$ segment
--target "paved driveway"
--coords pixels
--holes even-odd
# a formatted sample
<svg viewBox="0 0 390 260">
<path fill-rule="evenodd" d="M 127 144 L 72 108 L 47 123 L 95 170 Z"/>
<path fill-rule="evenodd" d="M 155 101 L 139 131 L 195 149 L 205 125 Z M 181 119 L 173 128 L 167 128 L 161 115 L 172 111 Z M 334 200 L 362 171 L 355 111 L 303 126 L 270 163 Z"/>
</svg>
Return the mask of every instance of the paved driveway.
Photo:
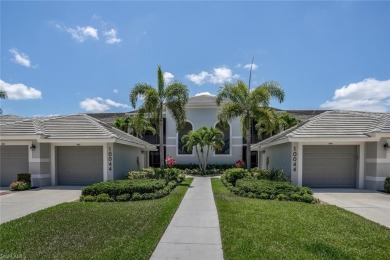
<svg viewBox="0 0 390 260">
<path fill-rule="evenodd" d="M 0 223 L 8 222 L 8 221 L 19 218 L 34 212 L 65 202 L 77 200 L 81 194 L 82 187 L 78 186 L 51 186 L 24 191 L 20 191 L 8 193 L 2 189 L 0 196 Z"/>
<path fill-rule="evenodd" d="M 382 193 L 370 190 L 358 189 L 317 189 L 313 189 L 314 196 L 327 203 L 343 208 L 347 210 L 355 213 L 380 224 L 386 226 L 390 228 L 390 194 Z"/>
</svg>

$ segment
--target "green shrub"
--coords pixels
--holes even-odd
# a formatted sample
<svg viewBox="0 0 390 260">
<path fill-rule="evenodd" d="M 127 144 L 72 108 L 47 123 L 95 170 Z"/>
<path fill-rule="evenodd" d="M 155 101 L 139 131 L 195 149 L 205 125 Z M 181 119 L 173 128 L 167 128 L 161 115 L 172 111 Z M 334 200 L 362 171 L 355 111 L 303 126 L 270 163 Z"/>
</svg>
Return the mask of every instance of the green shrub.
<svg viewBox="0 0 390 260">
<path fill-rule="evenodd" d="M 110 200 L 110 196 L 108 194 L 104 193 L 97 195 L 96 198 L 96 202 L 109 202 Z"/>
<path fill-rule="evenodd" d="M 81 196 L 80 200 L 86 202 L 93 202 L 97 199 L 95 197 L 91 195 L 86 195 L 88 196 Z"/>
<path fill-rule="evenodd" d="M 15 191 L 19 191 L 31 189 L 31 184 L 23 181 L 15 181 L 10 184 L 10 189 Z"/>
<path fill-rule="evenodd" d="M 304 188 L 291 184 L 287 182 L 279 182 L 267 180 L 256 180 L 246 178 L 237 180 L 236 185 L 236 190 L 232 191 L 239 195 L 246 197 L 255 197 L 263 199 L 269 199 L 288 200 L 304 202 L 311 203 L 316 201 L 312 195 L 312 191 L 308 188 Z"/>
<path fill-rule="evenodd" d="M 31 174 L 29 173 L 20 173 L 18 174 L 17 175 L 17 181 L 25 182 L 31 185 Z"/>
<path fill-rule="evenodd" d="M 128 179 L 154 179 L 156 178 L 155 169 L 150 167 L 151 168 L 146 168 L 136 171 L 130 171 L 127 176 Z"/>
<path fill-rule="evenodd" d="M 82 195 L 89 195 L 96 196 L 100 194 L 105 193 L 114 198 L 119 195 L 125 194 L 129 194 L 131 195 L 136 192 L 141 194 L 146 193 L 150 193 L 164 188 L 166 183 L 164 180 L 144 179 L 139 179 L 135 180 L 122 180 L 106 181 L 98 183 L 85 187 L 82 191 Z"/>
<path fill-rule="evenodd" d="M 207 170 L 221 170 L 217 172 L 219 172 L 222 173 L 223 171 L 231 168 L 235 166 L 232 164 L 208 164 L 207 166 Z M 197 164 L 176 164 L 175 167 L 181 170 L 187 170 L 185 169 L 192 170 L 197 170 L 199 169 L 199 165 Z"/>
<path fill-rule="evenodd" d="M 258 180 L 264 180 L 283 181 L 288 181 L 288 177 L 287 177 L 282 169 L 281 169 L 261 170 L 257 168 L 254 168 L 250 170 L 253 177 L 254 178 Z"/>
<path fill-rule="evenodd" d="M 224 170 L 224 174 L 220 177 L 223 182 L 227 182 L 233 185 L 234 186 L 236 186 L 237 179 L 238 180 L 249 176 L 247 171 L 245 169 L 239 168 L 233 168 L 225 171 Z"/>
<path fill-rule="evenodd" d="M 128 201 L 133 197 L 129 194 L 122 194 L 117 196 L 116 195 L 115 200 L 121 202 Z"/>
<path fill-rule="evenodd" d="M 384 186 L 384 191 L 388 193 L 390 193 L 390 177 L 388 177 L 385 179 Z"/>
<path fill-rule="evenodd" d="M 172 181 L 181 182 L 181 178 L 178 176 L 181 174 L 181 170 L 180 170 L 176 168 L 163 168 L 165 169 L 160 169 L 156 170 L 156 178 L 160 179 L 164 179 L 167 183 L 170 181 Z"/>
<path fill-rule="evenodd" d="M 140 200 L 144 199 L 143 198 L 141 194 L 137 192 L 133 194 L 131 199 L 135 201 Z"/>
</svg>

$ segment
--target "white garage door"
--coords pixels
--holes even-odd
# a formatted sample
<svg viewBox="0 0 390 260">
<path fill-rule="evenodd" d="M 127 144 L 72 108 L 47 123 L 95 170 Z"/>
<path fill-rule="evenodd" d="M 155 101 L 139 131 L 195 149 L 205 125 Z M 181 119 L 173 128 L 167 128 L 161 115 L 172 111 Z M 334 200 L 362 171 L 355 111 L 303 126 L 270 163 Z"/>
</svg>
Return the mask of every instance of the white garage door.
<svg viewBox="0 0 390 260">
<path fill-rule="evenodd" d="M 303 169 L 302 178 L 303 186 L 314 187 L 347 187 L 351 188 L 356 186 L 357 150 L 357 146 L 347 145 L 343 146 L 335 145 L 331 145 L 327 146 L 303 146 Z"/>
<path fill-rule="evenodd" d="M 16 181 L 18 173 L 29 173 L 28 150 L 29 149 L 27 145 L 23 146 L 19 145 L 20 146 L 6 146 L 2 145 L 4 146 L 0 146 L 0 176 L 1 186 L 9 186 L 10 182 Z"/>
<path fill-rule="evenodd" d="M 58 185 L 90 185 L 90 184 L 103 181 L 103 146 L 60 146 L 56 148 L 56 162 Z"/>
</svg>

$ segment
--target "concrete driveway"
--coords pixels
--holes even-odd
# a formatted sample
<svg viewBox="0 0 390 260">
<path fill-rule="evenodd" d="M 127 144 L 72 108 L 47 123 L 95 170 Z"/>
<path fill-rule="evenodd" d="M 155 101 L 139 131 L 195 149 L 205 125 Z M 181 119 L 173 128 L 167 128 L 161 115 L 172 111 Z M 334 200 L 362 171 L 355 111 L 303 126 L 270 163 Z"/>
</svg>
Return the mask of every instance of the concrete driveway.
<svg viewBox="0 0 390 260">
<path fill-rule="evenodd" d="M 84 187 L 78 186 L 51 186 L 24 191 L 7 192 L 3 189 L 0 191 L 0 224 L 16 219 L 37 211 L 59 204 L 64 202 L 68 202 L 77 200 L 81 194 L 81 189 Z"/>
<path fill-rule="evenodd" d="M 390 194 L 387 194 L 370 190 L 360 189 L 324 189 L 314 188 L 313 191 L 315 197 L 329 204 L 335 205 L 342 208 L 355 213 L 365 218 L 390 228 Z"/>
</svg>

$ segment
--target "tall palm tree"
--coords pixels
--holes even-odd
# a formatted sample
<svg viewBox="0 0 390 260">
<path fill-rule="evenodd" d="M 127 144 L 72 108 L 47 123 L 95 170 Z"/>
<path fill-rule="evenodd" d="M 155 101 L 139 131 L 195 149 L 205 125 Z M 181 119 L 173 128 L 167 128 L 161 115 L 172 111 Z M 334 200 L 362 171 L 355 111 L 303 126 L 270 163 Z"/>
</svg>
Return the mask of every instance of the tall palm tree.
<svg viewBox="0 0 390 260">
<path fill-rule="evenodd" d="M 157 75 L 158 84 L 157 89 L 146 83 L 139 83 L 134 86 L 129 95 L 130 101 L 134 109 L 135 109 L 139 97 L 143 97 L 144 101 L 139 110 L 139 114 L 147 114 L 155 126 L 159 129 L 160 157 L 160 167 L 164 167 L 163 131 L 163 113 L 167 107 L 176 123 L 176 127 L 179 128 L 184 123 L 186 118 L 185 111 L 185 106 L 189 98 L 189 91 L 186 85 L 179 82 L 175 81 L 166 86 L 164 80 L 163 73 L 160 66 L 158 66 Z"/>
<path fill-rule="evenodd" d="M 283 102 L 284 98 L 284 91 L 277 82 L 273 81 L 265 82 L 251 91 L 245 83 L 239 80 L 235 83 L 228 83 L 221 87 L 217 95 L 216 102 L 219 107 L 220 105 L 217 116 L 218 120 L 225 122 L 230 121 L 237 117 L 241 119 L 242 132 L 246 139 L 247 144 L 246 151 L 246 161 L 247 169 L 249 170 L 251 166 L 251 155 L 250 151 L 251 133 L 251 122 L 255 120 L 260 123 L 259 127 L 261 127 L 261 122 L 274 120 L 275 113 L 273 111 L 269 106 L 271 98 L 276 98 L 279 102 Z"/>
<path fill-rule="evenodd" d="M 186 135 L 182 136 L 182 141 L 184 144 L 183 149 L 189 152 L 191 152 L 195 146 L 195 149 L 198 160 L 199 168 L 203 173 L 207 168 L 209 153 L 211 151 L 221 150 L 224 145 L 224 136 L 223 132 L 216 128 L 212 127 L 209 128 L 205 127 L 201 127 L 195 131 L 191 131 Z"/>
<path fill-rule="evenodd" d="M 6 91 L 2 90 L 0 90 L 0 99 L 6 99 L 7 97 L 7 95 Z M 0 107 L 0 116 L 2 114 L 2 110 Z"/>
</svg>

